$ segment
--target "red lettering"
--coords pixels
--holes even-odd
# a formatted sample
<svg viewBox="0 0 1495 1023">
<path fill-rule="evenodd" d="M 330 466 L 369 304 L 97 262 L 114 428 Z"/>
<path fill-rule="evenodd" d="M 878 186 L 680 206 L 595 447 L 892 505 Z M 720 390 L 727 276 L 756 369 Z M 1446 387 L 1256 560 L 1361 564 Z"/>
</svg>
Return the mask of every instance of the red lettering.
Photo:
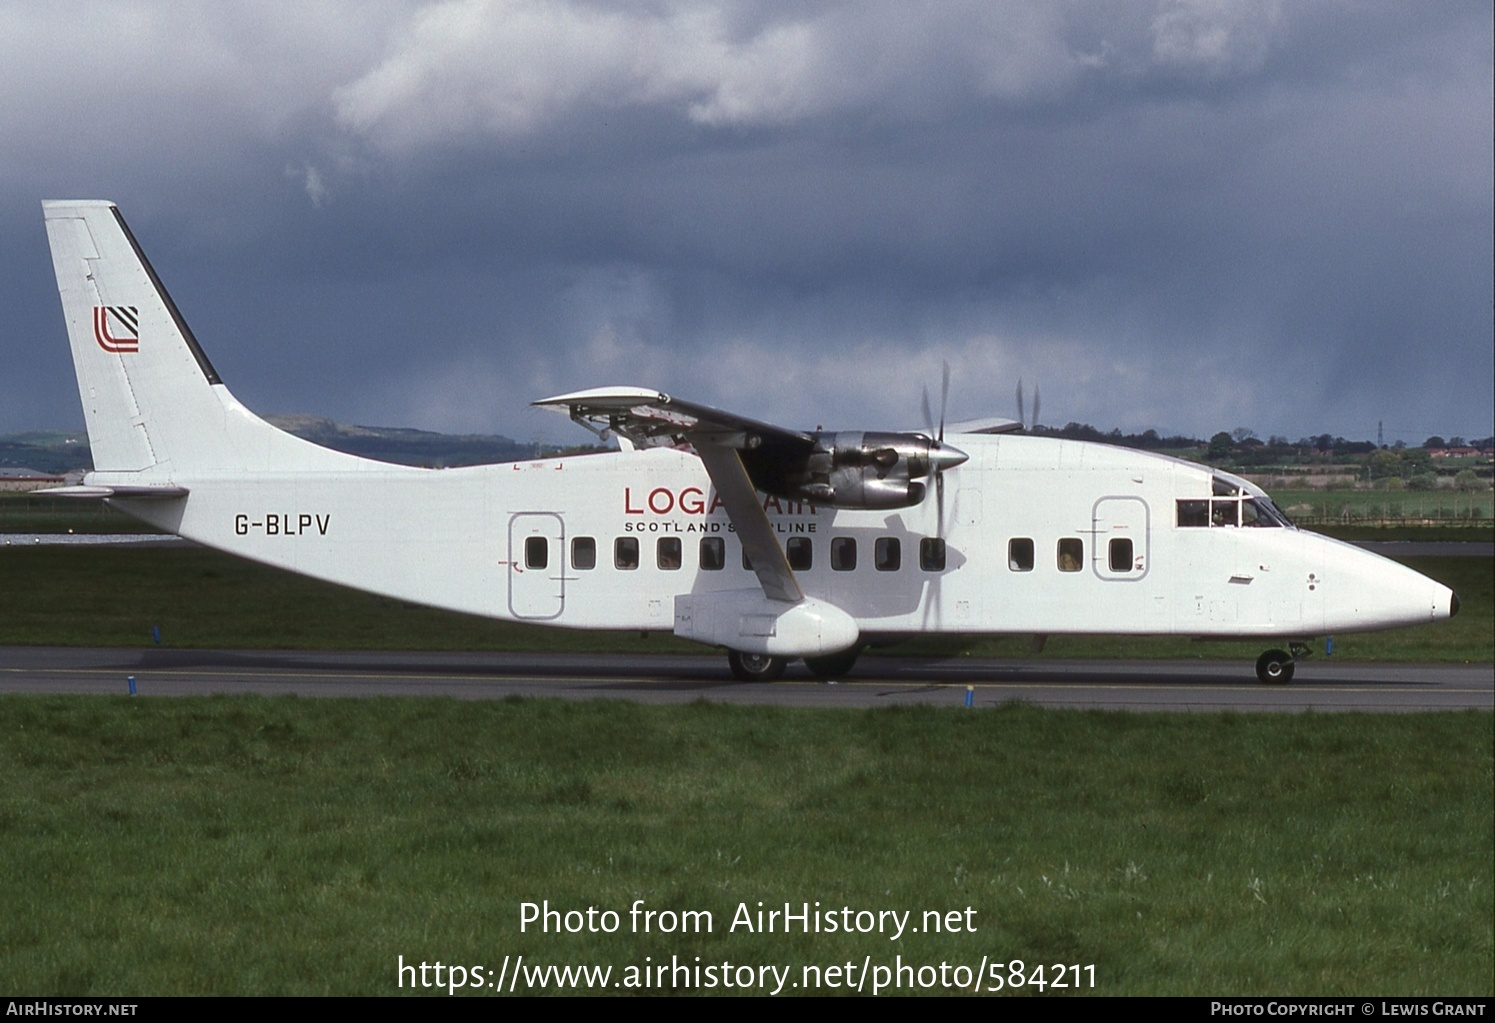
<svg viewBox="0 0 1495 1023">
<path fill-rule="evenodd" d="M 702 514 L 704 510 L 704 495 L 699 488 L 692 486 L 682 490 L 679 499 L 679 506 L 682 512 L 695 515 Z"/>
<path fill-rule="evenodd" d="M 635 508 L 631 506 L 631 488 L 625 487 L 625 514 L 639 515 L 643 514 L 643 508 Z"/>
<path fill-rule="evenodd" d="M 771 509 L 776 512 L 782 513 L 783 509 L 778 498 L 773 496 L 768 496 L 764 503 L 764 510 L 767 511 Z"/>
<path fill-rule="evenodd" d="M 648 505 L 651 511 L 657 514 L 666 514 L 674 508 L 674 494 L 666 488 L 660 487 L 651 491 L 648 498 Z M 657 499 L 663 496 L 663 507 L 660 507 L 660 503 Z"/>
<path fill-rule="evenodd" d="M 710 514 L 715 512 L 718 508 L 722 507 L 723 503 L 719 495 L 713 491 L 711 497 L 711 501 L 707 513 Z"/>
</svg>

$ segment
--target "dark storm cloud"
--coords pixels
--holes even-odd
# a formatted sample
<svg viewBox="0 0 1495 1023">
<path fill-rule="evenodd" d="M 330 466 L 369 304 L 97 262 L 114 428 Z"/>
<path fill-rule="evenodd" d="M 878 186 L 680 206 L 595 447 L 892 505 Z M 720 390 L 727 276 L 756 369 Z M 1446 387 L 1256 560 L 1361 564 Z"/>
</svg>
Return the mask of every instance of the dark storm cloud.
<svg viewBox="0 0 1495 1023">
<path fill-rule="evenodd" d="M 947 359 L 957 373 L 952 415 L 1011 414 L 1017 376 L 1043 386 L 1045 419 L 1210 432 L 1245 424 L 1265 433 L 1373 435 L 1377 419 L 1414 441 L 1434 432 L 1479 435 L 1491 430 L 1491 15 L 1488 4 L 1435 6 L 1246 3 L 881 5 L 464 3 L 306 6 L 287 23 L 255 7 L 72 6 L 55 15 L 0 5 L 0 39 L 38 41 L 0 74 L 17 103 L 0 120 L 11 147 L 0 157 L 6 268 L 22 302 L 0 345 L 20 374 L 0 379 L 0 430 L 78 421 L 35 199 L 70 193 L 116 198 L 237 395 L 263 410 L 305 410 L 359 421 L 572 438 L 564 420 L 522 411 L 531 397 L 601 383 L 643 383 L 795 424 L 918 425 L 919 392 Z M 97 37 L 120 33 L 141 56 L 101 102 L 67 30 L 82 23 Z"/>
</svg>

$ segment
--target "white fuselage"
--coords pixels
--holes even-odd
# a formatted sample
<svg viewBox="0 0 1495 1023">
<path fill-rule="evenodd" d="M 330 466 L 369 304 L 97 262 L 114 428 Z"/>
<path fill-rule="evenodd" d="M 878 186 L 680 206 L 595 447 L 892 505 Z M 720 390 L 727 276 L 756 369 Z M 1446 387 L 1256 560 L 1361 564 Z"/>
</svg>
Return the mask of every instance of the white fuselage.
<svg viewBox="0 0 1495 1023">
<path fill-rule="evenodd" d="M 892 511 L 833 509 L 765 497 L 766 511 L 806 596 L 845 611 L 865 639 L 923 633 L 1084 633 L 1301 638 L 1438 620 L 1450 616 L 1450 590 L 1396 563 L 1310 532 L 1280 525 L 1181 525 L 1180 502 L 1217 502 L 1222 478 L 1242 487 L 1236 502 L 1260 493 L 1241 481 L 1179 460 L 1098 444 L 1019 435 L 954 437 L 971 460 L 946 474 L 943 509 L 933 493 L 918 506 Z M 688 451 L 658 448 L 460 469 L 426 470 L 358 462 L 355 471 L 176 475 L 191 496 L 177 500 L 115 500 L 126 510 L 198 542 L 261 562 L 413 602 L 486 616 L 578 628 L 671 630 L 678 596 L 758 589 L 700 459 Z"/>
</svg>

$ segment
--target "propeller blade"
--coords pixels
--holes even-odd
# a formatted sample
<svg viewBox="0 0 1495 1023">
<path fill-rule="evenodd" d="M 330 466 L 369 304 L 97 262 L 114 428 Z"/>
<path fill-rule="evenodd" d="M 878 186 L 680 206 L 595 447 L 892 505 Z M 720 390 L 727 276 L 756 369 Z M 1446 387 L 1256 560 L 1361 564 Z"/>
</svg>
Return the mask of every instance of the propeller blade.
<svg viewBox="0 0 1495 1023">
<path fill-rule="evenodd" d="M 1025 421 L 1025 415 L 1022 378 L 1018 380 L 1016 391 L 1016 398 L 1018 415 L 1017 418 L 1020 425 Z"/>
<path fill-rule="evenodd" d="M 944 473 L 942 469 L 936 472 L 937 520 L 937 536 L 943 539 L 944 529 L 944 498 L 945 488 Z"/>
<path fill-rule="evenodd" d="M 1037 385 L 1035 385 L 1033 399 L 1033 415 L 1030 432 L 1036 432 L 1039 423 L 1040 393 Z"/>
<path fill-rule="evenodd" d="M 937 440 L 943 443 L 943 437 L 950 383 L 950 367 L 947 359 L 942 361 L 942 383 L 941 408 Z"/>
<path fill-rule="evenodd" d="M 922 409 L 924 420 L 929 432 L 930 436 L 934 436 L 935 426 L 930 404 L 927 385 L 923 388 L 922 399 Z"/>
</svg>

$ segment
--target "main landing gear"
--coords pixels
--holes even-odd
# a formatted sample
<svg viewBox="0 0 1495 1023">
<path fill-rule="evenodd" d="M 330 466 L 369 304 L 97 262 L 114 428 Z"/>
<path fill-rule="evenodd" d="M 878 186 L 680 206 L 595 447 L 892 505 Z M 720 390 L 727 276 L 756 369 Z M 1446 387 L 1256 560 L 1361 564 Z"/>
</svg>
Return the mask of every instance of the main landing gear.
<svg viewBox="0 0 1495 1023">
<path fill-rule="evenodd" d="M 734 677 L 743 682 L 772 682 L 783 676 L 789 659 L 764 654 L 744 653 L 729 649 L 728 654 L 729 666 Z"/>
<path fill-rule="evenodd" d="M 789 662 L 789 658 L 728 650 L 729 665 L 734 678 L 744 682 L 774 682 L 783 675 Z M 836 654 L 805 658 L 805 664 L 812 674 L 824 680 L 837 680 L 845 676 L 853 667 L 861 651 L 859 646 Z"/>
<path fill-rule="evenodd" d="M 1268 650 L 1259 657 L 1256 663 L 1256 674 L 1261 683 L 1281 685 L 1289 683 L 1294 675 L 1296 661 L 1311 654 L 1311 650 L 1306 644 L 1295 642 L 1290 644 L 1290 652 L 1278 649 Z"/>
</svg>

